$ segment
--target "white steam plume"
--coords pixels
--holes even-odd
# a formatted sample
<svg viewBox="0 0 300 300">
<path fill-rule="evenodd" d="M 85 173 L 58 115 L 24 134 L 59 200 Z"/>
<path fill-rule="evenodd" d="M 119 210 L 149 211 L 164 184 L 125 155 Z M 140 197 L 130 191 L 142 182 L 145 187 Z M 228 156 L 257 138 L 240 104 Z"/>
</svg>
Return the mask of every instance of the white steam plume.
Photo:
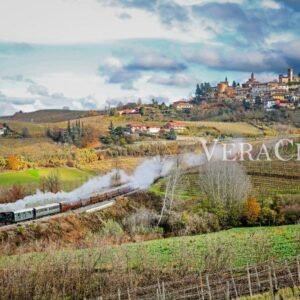
<svg viewBox="0 0 300 300">
<path fill-rule="evenodd" d="M 112 178 L 118 173 L 120 176 L 120 182 L 124 184 L 126 183 L 135 188 L 146 189 L 153 183 L 155 179 L 161 176 L 165 176 L 171 169 L 173 164 L 172 159 L 166 159 L 159 157 L 153 157 L 155 158 L 148 159 L 144 161 L 139 165 L 131 176 L 127 175 L 123 170 L 113 170 L 103 176 L 94 177 L 78 188 L 70 192 L 63 192 L 54 193 L 48 192 L 44 193 L 40 191 L 33 195 L 28 196 L 13 203 L 5 204 L 0 205 L 0 211 L 12 211 L 29 207 L 32 207 L 65 201 L 74 201 L 87 198 L 93 195 L 104 191 L 111 187 Z"/>
<path fill-rule="evenodd" d="M 147 189 L 158 177 L 165 176 L 171 171 L 174 164 L 174 158 L 171 157 L 165 158 L 158 156 L 145 160 L 139 165 L 137 167 L 132 175 L 128 175 L 122 170 L 114 170 L 102 176 L 96 176 L 78 188 L 70 192 L 59 192 L 55 194 L 50 192 L 44 193 L 40 191 L 33 195 L 28 196 L 13 203 L 4 204 L 0 205 L 0 211 L 12 211 L 25 208 L 65 201 L 74 201 L 87 198 L 95 194 L 103 192 L 111 187 L 112 178 L 118 173 L 120 176 L 120 182 L 124 184 L 129 184 L 132 188 Z M 207 158 L 205 153 L 196 154 L 194 153 L 188 153 L 183 155 L 183 160 L 187 167 L 193 167 L 198 166 L 207 162 Z M 218 160 L 222 159 L 223 151 L 222 147 L 219 143 L 214 149 L 212 160 Z M 237 145 L 234 155 L 238 152 L 240 147 L 240 141 L 233 142 Z M 211 145 L 208 150 L 211 151 L 213 146 Z"/>
</svg>

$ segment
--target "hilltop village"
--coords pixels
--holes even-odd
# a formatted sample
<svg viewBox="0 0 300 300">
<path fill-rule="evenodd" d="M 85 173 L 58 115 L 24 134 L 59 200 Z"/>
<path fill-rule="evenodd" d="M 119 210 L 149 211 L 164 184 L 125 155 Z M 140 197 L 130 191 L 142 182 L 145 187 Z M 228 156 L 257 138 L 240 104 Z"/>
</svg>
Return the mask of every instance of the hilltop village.
<svg viewBox="0 0 300 300">
<path fill-rule="evenodd" d="M 261 106 L 267 111 L 273 111 L 282 108 L 293 110 L 299 107 L 300 101 L 300 72 L 298 75 L 294 75 L 292 67 L 287 70 L 287 75 L 279 75 L 277 80 L 266 82 L 261 82 L 256 79 L 254 72 L 246 82 L 242 83 L 241 84 L 235 81 L 230 84 L 226 76 L 224 81 L 219 82 L 216 86 L 211 86 L 211 84 L 207 82 L 199 84 L 198 83 L 195 91 L 195 96 L 188 99 L 183 99 L 173 102 L 171 106 L 177 111 L 189 112 L 198 105 L 204 109 L 212 106 L 222 106 L 222 104 L 231 103 L 242 103 L 247 110 L 255 106 Z M 124 106 L 124 109 L 119 109 L 117 114 L 122 115 L 144 114 L 145 111 L 153 113 L 153 108 L 149 107 L 144 108 L 138 107 L 132 103 L 130 103 Z"/>
</svg>

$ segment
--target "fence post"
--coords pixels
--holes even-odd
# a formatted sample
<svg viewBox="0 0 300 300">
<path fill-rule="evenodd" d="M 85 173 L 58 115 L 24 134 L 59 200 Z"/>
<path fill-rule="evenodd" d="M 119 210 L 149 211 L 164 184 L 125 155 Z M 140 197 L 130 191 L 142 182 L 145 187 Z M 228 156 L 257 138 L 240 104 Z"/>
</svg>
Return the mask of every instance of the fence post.
<svg viewBox="0 0 300 300">
<path fill-rule="evenodd" d="M 235 283 L 233 275 L 232 270 L 230 271 L 231 275 L 231 278 L 233 285 L 235 293 L 235 297 L 238 298 L 239 295 L 238 294 Z"/>
<path fill-rule="evenodd" d="M 298 282 L 300 285 L 300 270 L 299 257 L 297 256 L 296 260 L 297 264 L 297 268 Z"/>
<path fill-rule="evenodd" d="M 202 274 L 200 271 L 200 284 L 201 294 L 202 300 L 204 300 L 204 296 L 203 283 L 202 278 Z"/>
<path fill-rule="evenodd" d="M 252 297 L 252 292 L 251 281 L 250 270 L 248 262 L 247 265 L 247 271 L 248 283 L 250 296 Z"/>
<path fill-rule="evenodd" d="M 261 290 L 261 285 L 258 273 L 257 268 L 257 266 L 255 266 L 255 271 L 257 283 L 259 290 L 260 292 Z"/>
<path fill-rule="evenodd" d="M 275 300 L 274 292 L 273 288 L 272 275 L 271 271 L 271 267 L 269 265 L 268 270 L 269 281 L 271 296 L 272 296 L 272 300 Z"/>
<path fill-rule="evenodd" d="M 121 293 L 119 288 L 118 291 L 118 300 L 121 300 Z"/>
<path fill-rule="evenodd" d="M 212 300 L 211 288 L 210 287 L 209 280 L 209 276 L 207 273 L 206 278 L 206 282 L 208 291 L 209 299 L 210 300 Z"/>
<path fill-rule="evenodd" d="M 274 280 L 274 286 L 276 292 L 278 289 L 278 283 L 275 270 L 274 264 L 273 260 L 271 264 L 272 267 Z"/>
<path fill-rule="evenodd" d="M 166 294 L 165 285 L 163 281 L 162 284 L 162 300 L 165 300 L 166 298 Z"/>
<path fill-rule="evenodd" d="M 128 300 L 132 300 L 131 299 L 129 288 L 127 290 L 128 296 Z"/>
<path fill-rule="evenodd" d="M 226 300 L 230 300 L 230 284 L 228 280 L 226 283 L 226 294 L 225 297 L 226 295 Z"/>
</svg>

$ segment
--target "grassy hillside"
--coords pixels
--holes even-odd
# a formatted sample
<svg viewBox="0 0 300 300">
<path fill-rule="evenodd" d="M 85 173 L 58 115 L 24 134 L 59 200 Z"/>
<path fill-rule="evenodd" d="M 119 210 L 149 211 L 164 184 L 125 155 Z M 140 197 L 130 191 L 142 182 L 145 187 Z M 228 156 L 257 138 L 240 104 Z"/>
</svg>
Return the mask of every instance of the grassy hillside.
<svg viewBox="0 0 300 300">
<path fill-rule="evenodd" d="M 201 121 L 197 122 L 186 122 L 190 127 L 195 128 L 202 128 L 213 129 L 217 130 L 220 134 L 231 135 L 235 137 L 240 137 L 238 136 L 247 137 L 251 137 L 262 136 L 263 132 L 257 128 L 245 122 L 220 122 L 204 121 Z"/>
<path fill-rule="evenodd" d="M 15 121 L 22 122 L 41 123 L 50 122 L 60 122 L 75 119 L 82 118 L 88 116 L 92 114 L 90 111 L 65 110 L 59 109 L 50 109 L 46 110 L 40 110 L 32 112 L 24 113 L 17 113 L 12 116 L 2 118 L 5 120 Z M 93 114 L 97 114 L 96 112 L 93 112 Z"/>
<path fill-rule="evenodd" d="M 6 119 L 0 118 L 0 123 L 6 123 L 12 131 L 13 131 L 18 134 L 21 134 L 23 129 L 27 128 L 29 132 L 29 134 L 33 137 L 44 137 L 45 135 L 46 129 L 47 127 L 45 125 L 41 124 L 37 124 L 31 123 L 29 120 L 28 122 L 15 120 Z"/>
<path fill-rule="evenodd" d="M 62 181 L 83 180 L 91 176 L 95 173 L 88 171 L 83 171 L 78 169 L 65 167 L 61 167 L 59 168 L 48 168 L 34 169 L 22 171 L 7 171 L 0 174 L 0 187 L 3 186 L 17 184 L 23 184 L 38 183 L 42 177 L 45 177 L 51 174 L 51 172 L 58 172 L 59 175 Z"/>
<path fill-rule="evenodd" d="M 112 261 L 117 258 L 126 256 L 129 261 L 119 263 L 129 264 L 138 268 L 147 266 L 154 262 L 161 269 L 172 269 L 180 264 L 194 271 L 205 269 L 207 264 L 214 263 L 212 260 L 218 260 L 223 263 L 225 268 L 245 266 L 248 263 L 253 264 L 265 261 L 269 259 L 282 259 L 300 255 L 300 225 L 288 225 L 290 226 L 268 227 L 236 228 L 215 233 L 204 234 L 195 236 L 187 236 L 162 239 L 136 243 L 123 244 L 119 246 L 111 246 L 103 252 L 99 249 L 94 248 L 79 250 L 52 253 L 58 256 L 78 258 L 82 257 L 93 257 L 97 258 L 101 252 L 101 259 L 97 263 L 99 268 L 110 268 Z M 3 257 L 0 260 L 0 266 L 20 259 L 40 260 L 42 253 L 23 254 L 23 257 Z"/>
<path fill-rule="evenodd" d="M 105 299 L 117 299 L 119 293 L 119 299 L 150 299 L 147 295 L 154 295 L 151 299 L 156 299 L 158 280 L 168 292 L 175 288 L 184 292 L 184 298 L 175 293 L 177 299 L 197 299 L 190 297 L 190 288 L 203 283 L 203 275 L 199 277 L 199 272 L 206 271 L 210 273 L 227 271 L 235 267 L 240 267 L 244 269 L 247 263 L 258 263 L 272 258 L 287 259 L 299 254 L 299 225 L 270 228 L 244 228 L 225 231 L 217 233 L 191 237 L 169 238 L 169 239 L 116 246 L 106 246 L 102 243 L 91 249 L 56 251 L 52 250 L 46 253 L 37 252 L 20 255 L 0 257 L 0 280 L 2 284 L 0 299 L 49 299 L 49 294 L 51 299 L 95 299 L 101 296 Z M 230 277 L 215 277 L 211 275 L 205 278 L 210 279 L 210 286 L 215 295 L 219 291 L 213 283 L 224 281 Z M 239 290 L 243 273 L 234 270 L 235 283 Z M 33 225 L 36 230 L 36 235 L 40 234 L 41 228 Z M 23 235 L 23 230 L 20 226 L 17 231 L 19 236 Z M 256 280 L 252 271 L 252 288 Z M 205 282 L 203 291 L 207 291 Z M 269 298 L 252 298 L 256 299 L 271 299 Z M 168 299 L 175 299 L 175 297 L 168 297 Z M 132 297 L 128 296 L 129 290 Z M 247 279 L 243 282 L 247 284 Z"/>
</svg>

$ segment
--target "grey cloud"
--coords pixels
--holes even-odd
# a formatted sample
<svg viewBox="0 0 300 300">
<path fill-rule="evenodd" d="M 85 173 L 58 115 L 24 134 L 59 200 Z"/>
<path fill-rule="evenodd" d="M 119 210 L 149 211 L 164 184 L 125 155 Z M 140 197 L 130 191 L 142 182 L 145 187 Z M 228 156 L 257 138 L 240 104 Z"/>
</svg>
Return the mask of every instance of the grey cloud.
<svg viewBox="0 0 300 300">
<path fill-rule="evenodd" d="M 8 80 L 18 82 L 23 82 L 28 83 L 35 84 L 35 83 L 32 79 L 24 77 L 22 74 L 15 74 L 17 75 L 9 76 L 5 76 L 1 78 L 4 80 Z"/>
<path fill-rule="evenodd" d="M 13 104 L 18 105 L 30 105 L 35 103 L 36 101 L 36 99 L 30 98 L 21 98 L 11 97 L 7 97 L 7 101 Z"/>
<path fill-rule="evenodd" d="M 154 75 L 147 81 L 150 83 L 152 83 L 162 85 L 180 87 L 187 87 L 192 86 L 196 84 L 196 82 L 198 82 L 196 78 L 183 74 L 174 74 L 176 75 L 166 76 Z"/>
<path fill-rule="evenodd" d="M 33 49 L 31 45 L 24 43 L 16 43 L 4 42 L 0 42 L 0 53 L 11 54 L 16 54 L 21 55 L 26 53 L 32 50 Z"/>
<path fill-rule="evenodd" d="M 103 4 L 113 6 L 118 6 L 126 8 L 131 8 L 140 9 L 157 14 L 163 24 L 169 25 L 180 22 L 185 22 L 189 20 L 189 17 L 187 9 L 185 7 L 181 6 L 173 1 L 169 0 L 163 0 L 165 1 L 157 0 L 99 0 L 97 1 Z"/>
<path fill-rule="evenodd" d="M 234 42 L 244 46 L 244 47 L 255 44 L 263 46 L 266 38 L 273 32 L 285 32 L 289 30 L 296 32 L 300 21 L 300 4 L 299 0 L 273 0 L 281 4 L 280 9 L 271 9 L 264 6 L 261 0 L 246 0 L 238 3 L 213 1 L 201 1 L 197 4 L 189 5 L 181 5 L 172 0 L 155 0 L 151 1 L 145 0 L 97 0 L 108 5 L 129 8 L 141 9 L 156 14 L 162 23 L 169 26 L 180 26 L 184 31 L 187 24 L 196 19 L 201 23 L 194 26 L 200 26 L 214 35 L 217 40 L 221 40 L 225 45 Z"/>
<path fill-rule="evenodd" d="M 225 50 L 219 46 L 219 48 L 201 49 L 196 51 L 192 50 L 187 50 L 183 53 L 186 60 L 192 63 L 203 65 L 212 68 L 222 70 L 239 71 L 274 72 L 279 72 L 287 68 L 288 66 L 287 60 L 283 54 L 279 52 L 273 51 L 261 51 L 249 49 L 248 50 L 240 49 L 229 49 Z"/>
<path fill-rule="evenodd" d="M 169 73 L 174 73 L 185 70 L 187 67 L 186 65 L 164 55 L 160 55 L 156 53 L 149 53 L 141 53 L 135 56 L 131 62 L 126 64 L 123 63 L 117 59 L 114 58 L 107 61 L 99 67 L 99 73 L 105 76 L 107 83 L 116 84 L 121 84 L 121 89 L 132 90 L 136 90 L 134 86 L 134 82 L 142 76 L 143 72 L 155 71 L 159 71 Z"/>
<path fill-rule="evenodd" d="M 296 11 L 300 11 L 300 4 L 299 0 L 275 0 L 279 3 L 282 4 L 287 7 L 291 9 Z"/>
<path fill-rule="evenodd" d="M 153 53 L 149 53 L 147 54 L 143 54 L 135 58 L 134 62 L 130 63 L 125 67 L 129 70 L 136 71 L 149 71 L 153 70 L 155 71 L 176 72 L 186 70 L 187 66 L 171 58 L 164 55 L 160 55 Z"/>
<path fill-rule="evenodd" d="M 84 109 L 95 110 L 98 108 L 96 101 L 96 100 L 93 96 L 89 95 L 89 96 L 82 98 L 78 99 L 78 100 L 81 104 L 81 105 Z"/>
<path fill-rule="evenodd" d="M 45 97 L 49 97 L 50 96 L 47 88 L 41 85 L 37 84 L 32 84 L 28 87 L 27 91 L 33 95 L 36 95 Z"/>
<path fill-rule="evenodd" d="M 156 7 L 159 2 L 159 0 L 98 0 L 98 2 L 108 5 L 113 5 L 131 8 L 137 8 L 146 10 L 150 11 L 154 11 Z"/>
<path fill-rule="evenodd" d="M 131 15 L 127 13 L 121 13 L 119 16 L 120 19 L 125 20 L 131 19 Z"/>
</svg>

